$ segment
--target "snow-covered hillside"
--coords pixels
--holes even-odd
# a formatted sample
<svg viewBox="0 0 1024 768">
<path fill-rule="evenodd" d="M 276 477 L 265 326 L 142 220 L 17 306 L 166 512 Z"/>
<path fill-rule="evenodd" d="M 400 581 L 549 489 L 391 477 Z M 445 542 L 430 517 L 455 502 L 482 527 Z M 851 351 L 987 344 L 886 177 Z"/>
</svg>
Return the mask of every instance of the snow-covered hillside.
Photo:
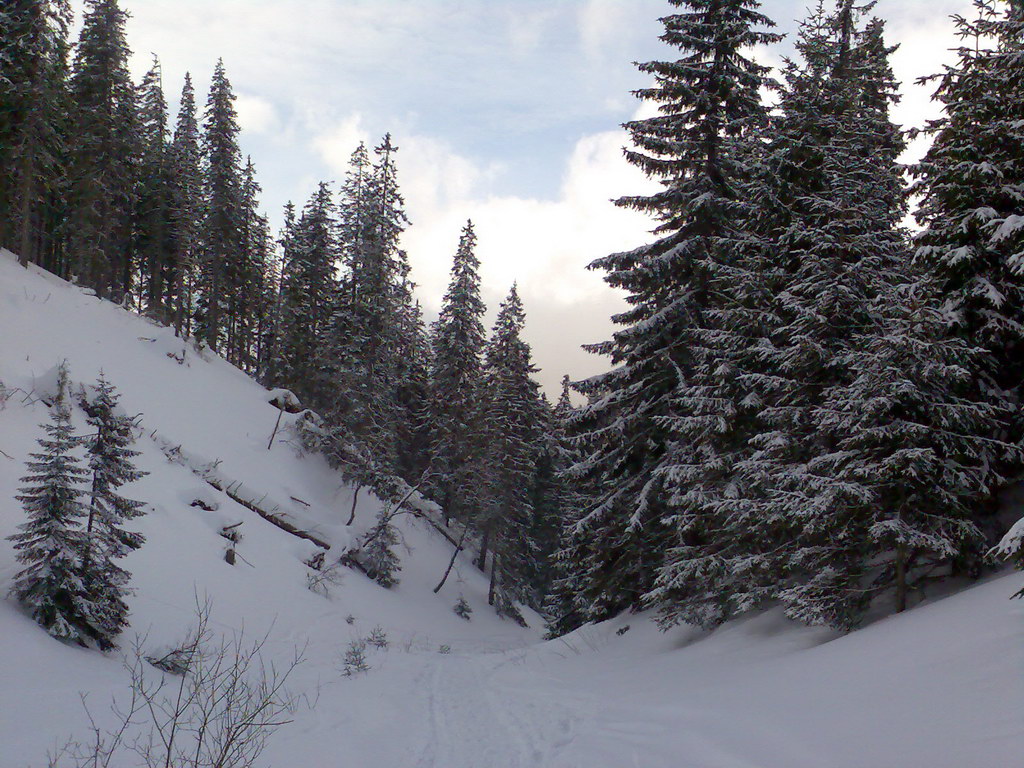
<svg viewBox="0 0 1024 768">
<path fill-rule="evenodd" d="M 389 591 L 348 568 L 329 597 L 308 590 L 305 563 L 318 546 L 282 530 L 209 484 L 207 479 L 331 546 L 335 557 L 372 523 L 379 503 L 362 492 L 354 526 L 345 527 L 353 495 L 319 457 L 299 457 L 286 430 L 267 448 L 278 414 L 264 389 L 215 356 L 207 359 L 163 329 L 0 253 L 0 382 L 6 395 L 0 410 L 0 537 L 8 537 L 25 518 L 14 496 L 48 409 L 40 399 L 52 389 L 56 364 L 66 359 L 74 386 L 93 383 L 100 369 L 120 390 L 125 411 L 140 415 L 139 466 L 150 474 L 125 490 L 150 506 L 136 526 L 149 541 L 124 561 L 133 575 L 132 626 L 123 639 L 126 649 L 140 635 L 145 652 L 158 653 L 181 641 L 194 619 L 195 598 L 210 599 L 214 631 L 259 637 L 270 628 L 267 656 L 285 662 L 298 646 L 307 656 L 291 680 L 293 690 L 311 695 L 264 753 L 264 764 L 281 767 L 473 768 L 821 768 L 1010 766 L 1020 764 L 1024 753 L 1024 601 L 1007 599 L 1021 586 L 1019 574 L 1004 575 L 845 636 L 799 627 L 770 612 L 743 619 L 708 635 L 683 627 L 661 634 L 645 616 L 627 616 L 543 643 L 537 618 L 529 630 L 498 618 L 486 605 L 486 581 L 465 558 L 439 594 L 432 592 L 447 564 L 452 545 L 420 520 L 399 518 L 406 544 L 400 585 Z M 103 654 L 54 642 L 7 598 L 0 607 L 0 768 L 46 765 L 46 750 L 89 726 L 78 693 L 85 693 L 102 726 L 110 698 L 127 690 L 121 652 Z M 347 644 L 377 626 L 387 631 L 391 647 L 369 652 L 370 671 L 349 678 L 341 673 Z M 0 541 L 0 591 L 6 592 L 18 567 L 8 541 Z M 236 565 L 225 563 L 221 528 L 241 522 Z M 451 610 L 461 593 L 474 610 L 468 623 Z"/>
</svg>

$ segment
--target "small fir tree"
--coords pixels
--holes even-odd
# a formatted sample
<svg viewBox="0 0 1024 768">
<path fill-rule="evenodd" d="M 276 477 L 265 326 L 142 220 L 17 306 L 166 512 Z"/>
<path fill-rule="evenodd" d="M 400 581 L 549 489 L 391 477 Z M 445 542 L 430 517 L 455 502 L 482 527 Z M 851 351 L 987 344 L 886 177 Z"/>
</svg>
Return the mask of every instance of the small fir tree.
<svg viewBox="0 0 1024 768">
<path fill-rule="evenodd" d="M 86 532 L 87 546 L 83 566 L 87 587 L 97 607 L 99 640 L 103 646 L 113 644 L 113 639 L 127 624 L 128 608 L 124 601 L 130 574 L 114 562 L 142 546 L 144 538 L 140 533 L 124 530 L 123 525 L 143 514 L 144 503 L 124 497 L 119 492 L 120 487 L 143 477 L 146 473 L 136 469 L 132 460 L 140 453 L 130 448 L 134 441 L 135 420 L 118 412 L 119 394 L 101 372 L 96 387 L 96 396 L 88 406 L 88 422 L 96 431 L 87 442 L 88 463 L 92 476 Z"/>
<path fill-rule="evenodd" d="M 390 520 L 386 510 L 382 510 L 375 525 L 367 534 L 361 551 L 359 560 L 371 578 L 386 588 L 390 588 L 398 584 L 397 574 L 401 569 L 401 563 L 393 548 L 401 542 L 399 536 Z"/>
<path fill-rule="evenodd" d="M 51 410 L 51 421 L 43 426 L 47 436 L 39 439 L 41 452 L 32 454 L 21 492 L 17 497 L 29 518 L 10 539 L 24 568 L 16 574 L 12 592 L 36 622 L 55 638 L 84 645 L 87 639 L 95 636 L 97 626 L 102 624 L 88 589 L 88 578 L 83 577 L 83 560 L 86 549 L 86 538 L 80 524 L 86 513 L 79 485 L 87 475 L 75 453 L 82 441 L 73 434 L 68 396 L 68 376 L 66 363 L 59 367 L 56 398 Z"/>
</svg>

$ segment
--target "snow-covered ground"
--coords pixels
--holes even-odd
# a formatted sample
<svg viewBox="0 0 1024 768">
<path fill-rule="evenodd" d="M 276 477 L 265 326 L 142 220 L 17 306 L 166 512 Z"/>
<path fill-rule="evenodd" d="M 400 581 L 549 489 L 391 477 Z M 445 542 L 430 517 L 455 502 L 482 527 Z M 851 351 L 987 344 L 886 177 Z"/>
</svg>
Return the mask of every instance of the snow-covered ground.
<svg viewBox="0 0 1024 768">
<path fill-rule="evenodd" d="M 165 330 L 33 268 L 26 272 L 0 252 L 0 381 L 8 395 L 0 408 L 0 538 L 12 534 L 24 515 L 13 497 L 48 410 L 38 399 L 52 386 L 54 366 L 66 358 L 74 384 L 91 383 L 101 368 L 121 392 L 124 410 L 141 416 L 140 467 L 151 473 L 129 489 L 151 507 L 137 525 L 149 542 L 125 561 L 136 589 L 125 647 L 139 634 L 147 652 L 157 653 L 182 640 L 194 618 L 196 596 L 211 600 L 213 629 L 259 637 L 270 627 L 267 655 L 285 662 L 297 646 L 307 657 L 290 682 L 317 702 L 274 736 L 263 763 L 281 768 L 343 768 L 372 765 L 387 768 L 830 768 L 1011 766 L 1024 764 L 1024 601 L 1008 599 L 1021 584 L 1020 574 L 1003 575 L 846 636 L 795 626 L 772 611 L 737 621 L 709 635 L 684 627 L 660 633 L 646 616 L 628 616 L 543 643 L 538 619 L 530 630 L 499 619 L 486 607 L 486 579 L 464 558 L 440 595 L 432 592 L 450 557 L 451 545 L 419 520 L 401 518 L 406 544 L 400 585 L 388 591 L 347 568 L 328 598 L 308 590 L 306 560 L 318 548 L 272 525 L 205 482 L 202 475 L 330 544 L 336 555 L 371 524 L 379 503 L 363 491 L 355 525 L 346 528 L 352 493 L 318 457 L 299 457 L 284 431 L 266 448 L 279 411 L 267 403 L 270 393 L 215 356 L 202 356 Z M 44 766 L 47 749 L 88 727 L 78 693 L 84 693 L 102 725 L 110 697 L 126 690 L 121 656 L 68 647 L 49 638 L 8 599 L 0 601 L 0 768 Z M 390 648 L 369 652 L 370 671 L 345 678 L 340 662 L 347 645 L 379 624 L 389 634 Z M 237 564 L 226 564 L 220 528 L 242 522 Z M 8 542 L 0 540 L 0 591 L 5 593 L 18 567 Z M 474 609 L 469 623 L 451 611 L 461 593 Z"/>
</svg>

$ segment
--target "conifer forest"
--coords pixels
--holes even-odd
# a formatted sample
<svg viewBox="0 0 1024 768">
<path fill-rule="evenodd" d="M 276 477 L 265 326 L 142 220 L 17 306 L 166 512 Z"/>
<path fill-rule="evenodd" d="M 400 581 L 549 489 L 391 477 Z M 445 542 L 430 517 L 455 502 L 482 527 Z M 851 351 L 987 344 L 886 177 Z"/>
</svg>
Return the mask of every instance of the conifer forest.
<svg viewBox="0 0 1024 768">
<path fill-rule="evenodd" d="M 427 164 L 408 120 L 345 148 L 336 178 L 290 167 L 305 196 L 269 213 L 263 199 L 287 199 L 260 177 L 261 156 L 244 152 L 252 82 L 240 97 L 231 82 L 233 58 L 192 45 L 189 61 L 210 71 L 170 71 L 153 52 L 141 77 L 130 33 L 148 0 L 0 0 L 0 591 L 0 710 L 49 690 L 0 733 L 0 768 L 344 766 L 758 768 L 1011 765 L 1024 751 L 1024 599 L 1024 485 L 1024 0 L 965 0 L 940 20 L 920 1 L 689 0 L 455 3 L 338 1 L 352 20 L 388 13 L 366 40 L 441 14 L 505 13 L 504 21 L 605 13 L 621 22 L 643 12 L 657 58 L 617 64 L 635 82 L 618 142 L 628 180 L 604 213 L 642 222 L 646 234 L 623 246 L 611 242 L 564 281 L 601 277 L 615 308 L 586 332 L 589 371 L 539 369 L 538 352 L 586 310 L 547 301 L 527 271 L 533 254 L 502 262 L 500 289 L 488 275 L 488 243 L 540 225 L 525 216 L 500 231 L 471 205 L 447 234 L 446 274 L 425 274 L 412 243 L 422 216 L 408 200 Z M 917 82 L 900 82 L 895 65 L 910 19 L 944 31 L 941 41 L 916 36 Z M 525 95 L 492 87 L 497 138 L 509 140 Z M 358 60 L 362 46 L 350 41 L 353 71 L 416 79 L 395 62 Z M 897 110 L 911 87 L 927 90 L 932 111 L 909 125 Z M 279 2 L 273 14 L 317 17 L 323 5 Z M 260 15 L 269 5 L 208 2 L 222 13 Z M 305 55 L 282 23 L 281 56 Z M 298 139 L 270 123 L 281 152 Z M 476 127 L 472 102 L 451 119 Z M 510 44 L 549 50 L 525 33 Z M 431 51 L 459 62 L 445 39 Z M 469 85 L 432 81 L 439 95 Z"/>
</svg>

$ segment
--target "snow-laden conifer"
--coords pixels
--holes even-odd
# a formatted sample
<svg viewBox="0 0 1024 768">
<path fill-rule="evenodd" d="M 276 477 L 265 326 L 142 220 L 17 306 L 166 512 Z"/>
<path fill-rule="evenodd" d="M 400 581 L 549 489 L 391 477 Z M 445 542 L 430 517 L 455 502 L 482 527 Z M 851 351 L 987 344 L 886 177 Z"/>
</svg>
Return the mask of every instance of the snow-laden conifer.
<svg viewBox="0 0 1024 768">
<path fill-rule="evenodd" d="M 335 273 L 338 256 L 335 209 L 330 190 L 326 183 L 321 183 L 286 236 L 281 291 L 281 309 L 278 380 L 314 408 L 323 409 L 329 404 L 332 363 L 329 346 L 333 309 L 337 291 Z"/>
<path fill-rule="evenodd" d="M 401 569 L 401 562 L 394 549 L 401 541 L 390 518 L 388 510 L 384 509 L 378 515 L 376 524 L 367 532 L 363 546 L 359 553 L 359 560 L 370 577 L 386 588 L 390 588 L 398 583 L 398 573 Z"/>
<path fill-rule="evenodd" d="M 958 35 L 963 41 L 958 62 L 931 79 L 939 82 L 934 98 L 943 104 L 944 116 L 929 122 L 924 132 L 933 140 L 923 159 L 911 169 L 916 180 L 912 191 L 922 196 L 914 215 L 923 228 L 916 236 L 916 257 L 935 276 L 952 326 L 962 337 L 990 352 L 976 371 L 989 385 L 1008 392 L 1019 387 L 1024 371 L 1024 172 L 1024 9 L 1019 2 L 975 0 L 976 19 L 954 16 Z"/>
<path fill-rule="evenodd" d="M 32 454 L 18 499 L 29 517 L 9 539 L 14 543 L 18 561 L 26 566 L 15 575 L 12 592 L 37 623 L 58 639 L 86 644 L 101 620 L 83 572 L 83 561 L 87 544 L 82 525 L 86 510 L 82 500 L 81 482 L 88 476 L 78 453 L 82 440 L 73 433 L 68 391 L 68 376 L 66 363 L 58 369 L 57 394 L 51 409 L 50 422 L 42 426 L 47 436 L 39 439 L 40 452 Z"/>
<path fill-rule="evenodd" d="M 170 173 L 172 188 L 172 200 L 169 226 L 172 254 L 168 291 L 174 328 L 178 335 L 191 335 L 197 272 L 201 253 L 199 241 L 200 224 L 202 217 L 202 188 L 200 137 L 194 91 L 190 74 L 186 73 L 179 104 L 179 108 L 169 152 Z"/>
<path fill-rule="evenodd" d="M 119 302 L 132 292 L 135 274 L 132 253 L 138 144 L 135 93 L 128 69 L 129 50 L 125 35 L 126 13 L 116 0 L 86 0 L 84 21 L 76 49 L 70 86 L 73 100 L 68 199 L 69 211 L 67 250 L 73 260 L 72 271 L 82 283 L 95 289 L 100 296 Z"/>
<path fill-rule="evenodd" d="M 589 347 L 593 352 L 610 355 L 614 369 L 579 385 L 591 402 L 573 418 L 579 449 L 585 456 L 571 472 L 572 481 L 587 487 L 592 495 L 584 514 L 574 523 L 574 537 L 596 542 L 578 568 L 590 616 L 601 617 L 635 604 L 653 585 L 658 565 L 673 538 L 688 535 L 705 501 L 693 475 L 721 469 L 707 464 L 717 457 L 698 455 L 698 445 L 734 428 L 734 392 L 721 390 L 730 383 L 734 341 L 728 312 L 744 307 L 748 291 L 759 287 L 747 279 L 748 260 L 758 252 L 748 227 L 754 152 L 768 117 L 760 92 L 769 85 L 768 69 L 750 58 L 750 49 L 779 39 L 765 30 L 772 25 L 753 0 L 670 0 L 676 11 L 664 18 L 662 40 L 680 51 L 678 60 L 641 63 L 640 70 L 655 77 L 654 84 L 635 93 L 658 107 L 658 115 L 627 123 L 635 147 L 626 151 L 627 160 L 661 182 L 663 189 L 646 197 L 623 197 L 617 204 L 650 214 L 658 223 L 655 242 L 601 259 L 591 266 L 607 272 L 606 281 L 628 293 L 629 309 L 613 318 L 620 327 L 609 341 Z M 699 442 L 678 442 L 671 433 L 683 430 Z M 666 483 L 695 492 L 669 492 Z M 669 527 L 670 501 L 676 510 Z"/>
<path fill-rule="evenodd" d="M 472 223 L 468 221 L 462 232 L 451 270 L 451 276 L 433 336 L 433 364 L 431 379 L 432 474 L 429 480 L 431 493 L 448 515 L 467 523 L 479 508 L 479 468 L 482 437 L 481 428 L 481 390 L 485 333 L 482 318 L 486 308 L 480 296 L 479 262 L 475 254 L 477 238 Z"/>
<path fill-rule="evenodd" d="M 170 319 L 168 296 L 173 286 L 172 231 L 170 227 L 173 205 L 172 169 L 170 160 L 167 106 L 162 87 L 162 71 L 159 60 L 154 56 L 153 64 L 137 90 L 139 158 L 139 175 L 135 206 L 135 256 L 140 272 L 142 301 L 146 314 L 163 323 Z"/>
<path fill-rule="evenodd" d="M 531 378 L 535 371 L 529 346 L 521 337 L 526 316 L 515 285 L 499 310 L 486 353 L 483 424 L 485 440 L 482 459 L 480 512 L 474 522 L 484 538 L 479 563 L 486 568 L 488 552 L 491 556 L 491 584 L 489 602 L 510 617 L 518 617 L 512 601 L 528 601 L 531 565 L 537 553 L 530 529 L 534 511 L 532 494 L 540 446 L 542 418 L 538 384 Z"/>
<path fill-rule="evenodd" d="M 62 220 L 63 206 L 61 198 L 64 155 L 66 151 L 68 30 L 71 20 L 71 9 L 67 0 L 19 0 L 5 3 L 0 12 L 0 105 L 0 166 L 4 171 L 0 176 L 0 244 L 19 254 L 22 265 L 33 261 L 63 274 L 55 258 L 60 238 L 54 224 Z"/>
<path fill-rule="evenodd" d="M 101 372 L 95 388 L 95 395 L 86 405 L 89 424 L 95 432 L 85 439 L 91 484 L 88 497 L 88 515 L 85 529 L 86 547 L 83 562 L 83 578 L 90 597 L 96 607 L 97 639 L 101 646 L 112 646 L 115 637 L 127 624 L 128 608 L 124 601 L 131 574 L 115 563 L 145 543 L 142 534 L 124 529 L 124 525 L 143 514 L 144 503 L 122 496 L 120 488 L 143 477 L 146 473 L 138 470 L 133 461 L 139 452 L 131 448 L 135 440 L 135 420 L 119 412 L 119 396 L 114 387 Z"/>
<path fill-rule="evenodd" d="M 203 217 L 200 229 L 200 238 L 203 249 L 199 265 L 199 301 L 197 309 L 196 335 L 215 351 L 224 351 L 228 315 L 237 298 L 244 273 L 244 244 L 241 238 L 243 212 L 241 153 L 238 144 L 239 128 L 234 93 L 222 60 L 218 60 L 212 79 L 204 117 L 202 141 Z"/>
</svg>

